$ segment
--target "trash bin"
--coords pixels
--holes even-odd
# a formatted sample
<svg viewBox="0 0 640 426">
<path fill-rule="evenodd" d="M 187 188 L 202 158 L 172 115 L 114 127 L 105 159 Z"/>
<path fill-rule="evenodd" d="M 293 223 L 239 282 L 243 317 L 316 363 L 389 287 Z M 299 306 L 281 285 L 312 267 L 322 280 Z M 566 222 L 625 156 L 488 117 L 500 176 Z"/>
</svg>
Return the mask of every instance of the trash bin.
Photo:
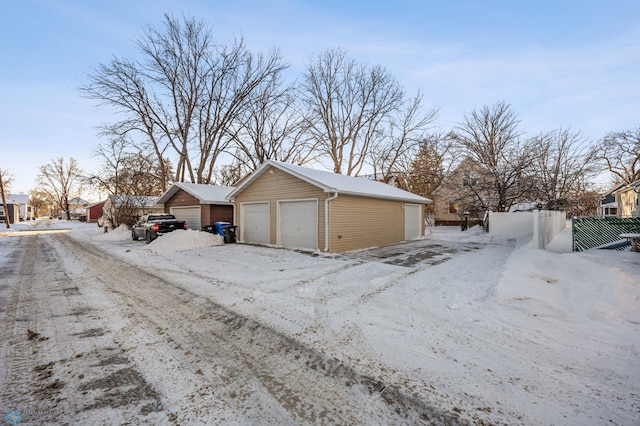
<svg viewBox="0 0 640 426">
<path fill-rule="evenodd" d="M 215 233 L 221 236 L 225 235 L 224 234 L 223 229 L 228 226 L 231 226 L 231 224 L 232 223 L 219 221 L 214 223 Z"/>
<path fill-rule="evenodd" d="M 237 226 L 228 225 L 223 227 L 223 234 L 224 242 L 227 243 L 235 243 L 236 241 L 236 232 Z"/>
<path fill-rule="evenodd" d="M 216 233 L 216 230 L 214 225 L 206 225 L 208 226 L 204 226 L 203 229 L 204 232 L 212 233 Z"/>
</svg>

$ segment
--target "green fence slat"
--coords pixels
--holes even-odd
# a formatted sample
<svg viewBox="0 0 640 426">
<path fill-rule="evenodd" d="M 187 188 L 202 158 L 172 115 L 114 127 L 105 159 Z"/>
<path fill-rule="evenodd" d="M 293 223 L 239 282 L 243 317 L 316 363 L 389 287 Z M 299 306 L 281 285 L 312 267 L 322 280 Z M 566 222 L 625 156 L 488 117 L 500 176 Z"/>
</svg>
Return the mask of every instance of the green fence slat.
<svg viewBox="0 0 640 426">
<path fill-rule="evenodd" d="M 620 234 L 624 233 L 635 232 L 640 233 L 640 218 L 628 218 L 624 219 L 616 218 L 596 218 L 591 217 L 587 218 L 574 218 L 572 222 L 573 234 L 573 251 L 582 251 L 608 244 L 610 244 L 620 240 Z"/>
</svg>

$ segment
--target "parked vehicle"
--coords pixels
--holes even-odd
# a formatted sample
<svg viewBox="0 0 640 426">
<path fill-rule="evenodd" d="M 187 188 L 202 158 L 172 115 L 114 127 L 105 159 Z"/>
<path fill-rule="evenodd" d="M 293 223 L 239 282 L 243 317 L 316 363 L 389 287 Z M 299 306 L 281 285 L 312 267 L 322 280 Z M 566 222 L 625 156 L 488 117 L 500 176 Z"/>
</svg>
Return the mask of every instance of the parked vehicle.
<svg viewBox="0 0 640 426">
<path fill-rule="evenodd" d="M 174 215 L 168 214 L 150 214 L 141 216 L 139 220 L 131 227 L 132 239 L 135 241 L 142 237 L 145 241 L 148 244 L 159 236 L 163 234 L 177 230 L 186 230 L 187 228 L 186 222 L 177 220 Z"/>
</svg>

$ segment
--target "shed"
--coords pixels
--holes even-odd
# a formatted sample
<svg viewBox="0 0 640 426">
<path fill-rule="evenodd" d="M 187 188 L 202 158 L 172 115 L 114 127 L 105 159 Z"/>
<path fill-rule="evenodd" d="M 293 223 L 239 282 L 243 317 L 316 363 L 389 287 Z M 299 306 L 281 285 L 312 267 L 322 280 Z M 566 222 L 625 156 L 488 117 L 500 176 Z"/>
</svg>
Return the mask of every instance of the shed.
<svg viewBox="0 0 640 426">
<path fill-rule="evenodd" d="M 101 202 L 89 205 L 85 208 L 86 214 L 86 219 L 87 223 L 93 223 L 97 222 L 99 218 L 103 215 L 103 209 L 106 201 L 101 201 Z"/>
<path fill-rule="evenodd" d="M 21 221 L 34 219 L 33 209 L 29 202 L 29 194 L 6 194 L 6 199 L 9 211 L 10 223 L 17 223 Z M 17 215 L 15 210 L 17 207 Z"/>
<path fill-rule="evenodd" d="M 6 212 L 4 211 L 4 207 L 0 199 L 0 223 L 8 222 L 10 224 L 15 224 L 19 222 L 19 216 L 20 214 L 19 205 L 12 202 L 7 202 L 7 207 L 8 211 Z"/>
<path fill-rule="evenodd" d="M 224 186 L 217 186 L 206 184 L 201 184 L 178 182 L 175 183 L 158 199 L 157 204 L 163 204 L 165 213 L 173 214 L 177 219 L 186 221 L 188 229 L 199 230 L 203 227 L 219 221 L 226 222 L 233 222 L 233 205 L 226 197 L 234 187 Z"/>
<path fill-rule="evenodd" d="M 386 184 L 369 179 L 348 176 L 269 160 L 245 179 L 227 196 L 235 205 L 235 222 L 239 227 L 238 238 L 239 242 L 274 245 L 282 247 L 318 250 L 334 253 L 396 243 L 424 236 L 424 208 L 431 200 Z"/>
</svg>

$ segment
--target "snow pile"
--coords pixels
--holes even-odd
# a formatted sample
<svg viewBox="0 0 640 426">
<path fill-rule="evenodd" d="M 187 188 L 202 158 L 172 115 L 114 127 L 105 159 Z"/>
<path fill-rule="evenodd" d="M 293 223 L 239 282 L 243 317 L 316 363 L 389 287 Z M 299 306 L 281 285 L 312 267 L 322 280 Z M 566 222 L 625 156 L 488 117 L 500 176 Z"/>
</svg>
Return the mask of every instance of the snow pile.
<svg viewBox="0 0 640 426">
<path fill-rule="evenodd" d="M 194 249 L 223 245 L 224 241 L 222 236 L 209 233 L 191 230 L 184 231 L 176 231 L 163 235 L 156 239 L 147 246 L 147 249 L 154 253 L 165 253 L 175 251 L 184 251 Z"/>
<path fill-rule="evenodd" d="M 529 327 L 542 322 L 540 331 L 558 335 L 561 328 L 575 337 L 589 339 L 593 342 L 604 341 L 608 343 L 629 343 L 628 349 L 640 356 L 640 343 L 637 339 L 637 321 L 640 315 L 640 287 L 638 279 L 638 271 L 640 267 L 640 256 L 631 252 L 614 252 L 605 250 L 582 253 L 555 254 L 544 250 L 537 250 L 528 245 L 514 251 L 496 288 L 498 296 L 505 300 L 518 301 L 519 308 L 529 313 L 536 321 L 528 323 Z M 547 328 L 552 320 L 554 327 Z"/>
<path fill-rule="evenodd" d="M 127 240 L 131 239 L 131 232 L 125 224 L 121 224 L 119 227 L 113 230 L 106 233 L 101 234 L 100 236 L 96 237 L 96 240 L 103 241 L 120 241 Z"/>
</svg>

